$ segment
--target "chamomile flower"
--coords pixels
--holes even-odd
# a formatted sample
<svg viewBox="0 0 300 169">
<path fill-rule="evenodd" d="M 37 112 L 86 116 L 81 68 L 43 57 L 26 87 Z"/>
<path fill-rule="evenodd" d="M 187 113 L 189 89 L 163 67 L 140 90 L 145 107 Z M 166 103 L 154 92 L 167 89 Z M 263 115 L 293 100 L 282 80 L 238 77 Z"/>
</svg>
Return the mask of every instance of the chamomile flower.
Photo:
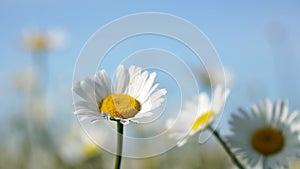
<svg viewBox="0 0 300 169">
<path fill-rule="evenodd" d="M 284 167 L 287 168 L 288 164 L 287 158 L 297 158 L 300 154 L 300 143 L 299 139 L 300 125 L 299 126 L 300 119 L 300 112 L 296 111 L 292 113 L 289 113 L 288 106 L 286 101 L 278 101 L 273 104 L 270 100 L 265 100 L 257 104 L 253 105 L 250 112 L 248 112 L 243 109 L 239 109 L 240 114 L 234 114 L 230 120 L 231 130 L 233 134 L 228 137 L 229 144 L 236 154 L 241 156 L 252 168 L 256 166 L 262 166 L 263 169 L 278 168 Z"/>
<path fill-rule="evenodd" d="M 12 80 L 12 84 L 17 91 L 21 92 L 28 93 L 32 91 L 37 88 L 38 82 L 37 73 L 32 69 L 27 68 L 27 69 L 18 70 Z"/>
<path fill-rule="evenodd" d="M 213 93 L 212 101 L 210 100 L 208 95 L 204 92 L 198 95 L 194 96 L 192 101 L 186 102 L 185 106 L 177 119 L 171 119 L 167 121 L 167 127 L 170 131 L 170 136 L 178 140 L 177 146 L 181 146 L 185 144 L 189 137 L 200 131 L 204 129 L 213 122 L 213 121 L 222 111 L 229 93 L 229 89 L 224 89 L 219 85 L 217 85 Z"/>
<path fill-rule="evenodd" d="M 66 40 L 65 34 L 62 31 L 58 30 L 49 30 L 51 31 L 46 31 L 44 32 L 40 31 L 36 31 L 28 32 L 24 33 L 22 37 L 22 41 L 24 45 L 29 51 L 34 52 L 43 52 L 47 51 L 51 49 L 56 49 L 60 47 L 62 47 Z"/>
<path fill-rule="evenodd" d="M 79 82 L 74 84 L 73 91 L 82 99 L 75 102 L 75 114 L 79 115 L 82 120 L 87 118 L 91 119 L 91 122 L 97 121 L 101 117 L 110 120 L 119 120 L 124 124 L 128 124 L 130 121 L 138 123 L 140 118 L 152 115 L 154 109 L 158 108 L 164 101 L 164 96 L 166 93 L 165 89 L 156 90 L 159 84 L 154 82 L 157 73 L 150 73 L 147 71 L 142 71 L 141 67 L 131 66 L 127 71 L 122 64 L 117 69 L 113 85 L 105 70 L 98 71 L 95 75 L 94 79 L 86 78 Z"/>
<path fill-rule="evenodd" d="M 69 164 L 77 164 L 89 158 L 91 158 L 97 156 L 101 154 L 101 149 L 96 144 L 91 141 L 88 137 L 81 129 L 78 125 L 73 125 L 68 131 L 63 138 L 60 143 L 59 155 L 60 155 L 63 161 Z M 100 139 L 106 139 L 104 138 L 100 137 L 102 138 Z M 100 136 L 102 135 L 98 135 L 96 136 Z"/>
</svg>

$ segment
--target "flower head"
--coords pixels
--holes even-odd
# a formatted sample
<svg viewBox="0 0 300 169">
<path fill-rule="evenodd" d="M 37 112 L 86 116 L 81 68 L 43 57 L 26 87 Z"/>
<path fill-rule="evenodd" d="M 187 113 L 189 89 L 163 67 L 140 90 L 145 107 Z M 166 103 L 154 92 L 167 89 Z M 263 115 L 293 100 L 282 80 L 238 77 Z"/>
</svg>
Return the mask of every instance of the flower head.
<svg viewBox="0 0 300 169">
<path fill-rule="evenodd" d="M 240 114 L 233 114 L 230 122 L 232 135 L 227 137 L 231 147 L 236 150 L 237 155 L 241 155 L 251 167 L 257 166 L 260 162 L 263 168 L 273 168 L 288 167 L 287 158 L 291 157 L 292 158 L 300 155 L 300 143 L 299 139 L 300 125 L 299 126 L 300 118 L 300 112 L 296 111 L 290 114 L 289 113 L 288 106 L 286 101 L 278 101 L 273 104 L 269 100 L 265 100 L 253 106 L 250 112 L 245 111 L 244 109 L 240 109 Z"/>
<path fill-rule="evenodd" d="M 50 49 L 56 49 L 62 46 L 65 41 L 65 36 L 63 32 L 62 31 L 52 30 L 53 31 L 40 32 L 42 31 L 30 32 L 23 35 L 22 40 L 25 46 L 29 51 L 34 52 L 44 52 L 49 50 Z"/>
<path fill-rule="evenodd" d="M 37 88 L 38 82 L 37 73 L 32 69 L 27 68 L 27 69 L 18 70 L 12 80 L 13 85 L 17 91 L 28 93 L 31 92 Z"/>
<path fill-rule="evenodd" d="M 60 149 L 59 154 L 64 162 L 71 164 L 77 164 L 89 158 L 91 158 L 97 156 L 101 154 L 101 150 L 99 146 L 98 146 L 93 142 L 88 137 L 81 129 L 78 125 L 72 125 L 70 129 L 67 132 L 62 139 L 60 143 Z M 100 137 L 102 138 L 100 139 L 106 139 L 104 138 Z M 101 135 L 96 135 L 99 136 Z"/>
<path fill-rule="evenodd" d="M 157 73 L 150 73 L 147 71 L 142 71 L 140 67 L 132 66 L 127 71 L 122 64 L 117 69 L 115 80 L 114 81 L 114 86 L 105 70 L 101 70 L 95 74 L 94 79 L 86 78 L 78 83 L 74 84 L 73 91 L 82 99 L 75 102 L 75 114 L 80 115 L 82 120 L 87 118 L 91 118 L 92 122 L 97 120 L 101 116 L 110 120 L 119 120 L 126 125 L 129 121 L 138 122 L 138 119 L 144 117 L 152 115 L 152 111 L 161 105 L 164 100 L 163 96 L 167 93 L 165 89 L 156 90 L 159 84 L 154 82 Z"/>
<path fill-rule="evenodd" d="M 175 138 L 175 139 L 179 140 L 178 146 L 185 144 L 189 137 L 200 131 L 204 129 L 214 121 L 214 120 L 222 111 L 229 93 L 229 89 L 223 89 L 219 84 L 214 90 L 212 99 L 211 101 L 206 93 L 201 93 L 195 96 L 192 101 L 186 103 L 184 108 L 177 119 L 172 119 L 168 120 L 167 125 L 171 132 L 170 136 Z"/>
</svg>

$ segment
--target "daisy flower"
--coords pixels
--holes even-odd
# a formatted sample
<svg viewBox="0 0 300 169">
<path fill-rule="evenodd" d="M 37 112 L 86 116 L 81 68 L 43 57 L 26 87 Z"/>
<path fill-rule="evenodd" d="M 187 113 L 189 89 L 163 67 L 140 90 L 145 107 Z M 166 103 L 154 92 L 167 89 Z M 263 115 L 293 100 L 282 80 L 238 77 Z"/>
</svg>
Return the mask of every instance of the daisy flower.
<svg viewBox="0 0 300 169">
<path fill-rule="evenodd" d="M 165 89 L 156 90 L 159 84 L 154 82 L 157 73 L 150 73 L 147 71 L 142 71 L 141 67 L 131 66 L 127 71 L 122 64 L 117 69 L 113 85 L 105 70 L 98 71 L 95 75 L 93 79 L 88 78 L 88 77 L 74 84 L 73 91 L 82 99 L 75 102 L 75 114 L 79 115 L 81 120 L 90 118 L 92 122 L 99 120 L 99 116 L 108 120 L 119 121 L 124 124 L 128 124 L 130 121 L 138 123 L 140 118 L 150 116 L 153 114 L 153 110 L 159 107 L 164 101 L 164 96 L 166 93 Z"/>
<path fill-rule="evenodd" d="M 231 147 L 237 155 L 239 155 L 252 167 L 261 165 L 263 169 L 286 167 L 288 166 L 287 158 L 299 157 L 300 153 L 300 143 L 299 139 L 300 123 L 300 112 L 296 111 L 289 114 L 288 106 L 286 101 L 278 101 L 273 104 L 269 100 L 265 100 L 251 107 L 251 111 L 249 112 L 239 108 L 240 114 L 233 114 L 230 123 L 231 130 L 233 134 L 227 138 Z"/>
<path fill-rule="evenodd" d="M 187 141 L 189 137 L 200 131 L 204 129 L 214 121 L 214 120 L 222 111 L 229 93 L 229 89 L 224 89 L 219 85 L 217 85 L 213 93 L 212 101 L 210 100 L 208 95 L 204 92 L 198 95 L 194 96 L 192 101 L 186 102 L 184 108 L 177 119 L 171 119 L 167 121 L 167 128 L 170 129 L 170 136 L 180 141 L 176 145 L 180 146 L 184 145 Z"/>
<path fill-rule="evenodd" d="M 42 52 L 46 51 L 50 49 L 56 49 L 63 46 L 66 40 L 66 38 L 64 32 L 57 30 L 49 30 L 51 31 L 46 31 L 44 32 L 40 31 L 36 31 L 24 33 L 24 34 L 22 37 L 22 41 L 24 45 L 29 51 L 34 52 Z"/>
<path fill-rule="evenodd" d="M 71 164 L 78 164 L 78 163 L 83 161 L 86 159 L 91 158 L 97 156 L 101 154 L 101 149 L 94 143 L 90 140 L 86 134 L 82 131 L 78 125 L 73 125 L 68 131 L 63 138 L 60 143 L 60 145 L 59 154 L 64 162 Z M 107 139 L 102 137 L 101 137 L 101 139 Z M 101 135 L 96 135 L 99 136 Z"/>
<path fill-rule="evenodd" d="M 15 73 L 15 75 L 12 80 L 13 85 L 17 91 L 18 91 L 22 92 L 27 93 L 31 92 L 37 88 L 38 82 L 37 74 L 33 69 L 29 68 L 25 69 L 19 70 Z"/>
</svg>

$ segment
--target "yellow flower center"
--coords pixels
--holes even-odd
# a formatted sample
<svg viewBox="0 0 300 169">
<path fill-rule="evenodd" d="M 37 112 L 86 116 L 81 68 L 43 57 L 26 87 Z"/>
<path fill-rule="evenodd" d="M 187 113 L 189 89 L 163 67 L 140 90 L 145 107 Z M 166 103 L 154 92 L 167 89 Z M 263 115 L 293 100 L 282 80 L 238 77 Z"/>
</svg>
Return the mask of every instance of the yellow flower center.
<svg viewBox="0 0 300 169">
<path fill-rule="evenodd" d="M 124 119 L 128 118 L 133 117 L 141 110 L 141 104 L 134 98 L 128 95 L 124 94 L 113 94 L 106 97 L 106 98 L 101 101 L 100 106 L 99 108 L 101 112 L 104 112 L 111 115 L 111 116 L 120 118 Z"/>
<path fill-rule="evenodd" d="M 30 44 L 28 44 L 30 48 L 34 51 L 42 51 L 46 49 L 47 47 L 47 41 L 45 37 L 41 35 L 35 35 L 31 37 L 28 42 Z"/>
<path fill-rule="evenodd" d="M 266 128 L 262 128 L 258 130 L 253 134 L 251 142 L 253 148 L 258 152 L 264 155 L 265 156 L 267 156 L 275 154 L 281 150 L 284 146 L 284 137 L 283 137 L 281 132 L 273 128 L 268 127 Z"/>
<path fill-rule="evenodd" d="M 197 118 L 192 127 L 193 132 L 194 131 L 198 130 L 200 126 L 205 124 L 209 122 L 209 120 L 215 116 L 215 112 L 211 110 L 206 112 L 205 113 Z"/>
<path fill-rule="evenodd" d="M 100 152 L 99 149 L 95 144 L 91 143 L 87 143 L 84 147 L 84 152 L 86 156 L 90 156 L 90 157 L 95 155 L 99 153 Z"/>
</svg>

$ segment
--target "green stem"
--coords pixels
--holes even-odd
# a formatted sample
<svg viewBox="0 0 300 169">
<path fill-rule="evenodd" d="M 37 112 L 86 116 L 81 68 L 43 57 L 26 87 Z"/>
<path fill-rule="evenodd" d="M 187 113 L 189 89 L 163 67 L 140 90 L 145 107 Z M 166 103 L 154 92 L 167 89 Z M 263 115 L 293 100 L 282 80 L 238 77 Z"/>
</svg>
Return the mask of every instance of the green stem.
<svg viewBox="0 0 300 169">
<path fill-rule="evenodd" d="M 208 129 L 209 127 L 209 129 L 220 143 L 226 152 L 230 157 L 234 164 L 240 169 L 245 169 L 245 168 L 240 162 L 234 154 L 232 153 L 230 149 L 220 135 L 217 130 L 215 130 L 209 126 Z"/>
<path fill-rule="evenodd" d="M 122 152 L 123 138 L 123 124 L 119 121 L 117 121 L 117 148 L 116 153 L 115 164 L 115 168 L 113 169 L 120 169 L 122 156 Z"/>
</svg>

